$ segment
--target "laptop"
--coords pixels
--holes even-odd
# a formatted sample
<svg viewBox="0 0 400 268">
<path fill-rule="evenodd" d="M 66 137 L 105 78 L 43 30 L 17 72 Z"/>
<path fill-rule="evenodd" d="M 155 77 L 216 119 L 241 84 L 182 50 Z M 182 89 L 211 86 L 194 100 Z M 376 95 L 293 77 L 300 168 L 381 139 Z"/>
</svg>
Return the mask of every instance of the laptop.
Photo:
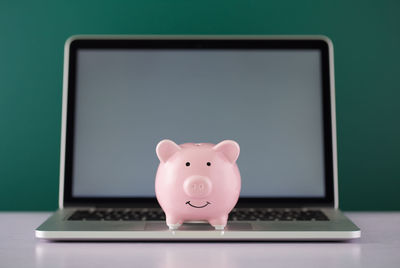
<svg viewBox="0 0 400 268">
<path fill-rule="evenodd" d="M 338 196 L 333 53 L 332 42 L 325 36 L 72 36 L 65 45 L 59 201 L 59 209 L 35 230 L 36 238 L 51 240 L 203 240 L 207 241 L 272 240 L 346 240 L 360 237 L 360 229 L 339 210 Z M 190 142 L 216 144 L 224 140 L 234 140 L 240 144 L 241 151 L 237 162 L 242 180 L 239 201 L 229 215 L 227 226 L 222 230 L 216 230 L 206 222 L 186 222 L 176 230 L 169 230 L 163 213 L 155 197 L 155 177 L 159 161 L 156 154 L 156 146 L 162 139 L 169 139 L 179 144 Z"/>
</svg>

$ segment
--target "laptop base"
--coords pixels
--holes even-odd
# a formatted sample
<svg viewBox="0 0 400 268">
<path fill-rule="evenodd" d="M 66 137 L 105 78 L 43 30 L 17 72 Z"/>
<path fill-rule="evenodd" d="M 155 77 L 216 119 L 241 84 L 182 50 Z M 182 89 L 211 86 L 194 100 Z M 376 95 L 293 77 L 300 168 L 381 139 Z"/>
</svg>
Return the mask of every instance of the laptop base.
<svg viewBox="0 0 400 268">
<path fill-rule="evenodd" d="M 59 210 L 40 226 L 35 231 L 35 236 L 40 239 L 66 241 L 142 241 L 146 240 L 153 241 L 280 241 L 319 241 L 323 240 L 336 241 L 359 238 L 361 234 L 360 229 L 338 210 L 329 208 L 320 208 L 328 216 L 329 221 L 253 221 L 230 221 L 224 230 L 218 231 L 208 224 L 204 223 L 185 223 L 177 230 L 170 231 L 164 221 L 67 221 L 68 217 L 77 209 L 63 209 Z"/>
</svg>

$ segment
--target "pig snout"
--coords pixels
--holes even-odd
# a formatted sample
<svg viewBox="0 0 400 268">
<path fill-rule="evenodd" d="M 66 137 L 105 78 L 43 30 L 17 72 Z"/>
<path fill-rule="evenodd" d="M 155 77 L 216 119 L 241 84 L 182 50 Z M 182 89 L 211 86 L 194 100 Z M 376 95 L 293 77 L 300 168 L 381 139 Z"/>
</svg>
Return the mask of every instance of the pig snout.
<svg viewBox="0 0 400 268">
<path fill-rule="evenodd" d="M 195 175 L 196 176 L 191 176 L 187 178 L 184 182 L 183 187 L 186 194 L 191 197 L 202 198 L 200 197 L 205 197 L 210 194 L 212 186 L 212 184 L 209 178 L 203 176 L 199 176 Z"/>
</svg>

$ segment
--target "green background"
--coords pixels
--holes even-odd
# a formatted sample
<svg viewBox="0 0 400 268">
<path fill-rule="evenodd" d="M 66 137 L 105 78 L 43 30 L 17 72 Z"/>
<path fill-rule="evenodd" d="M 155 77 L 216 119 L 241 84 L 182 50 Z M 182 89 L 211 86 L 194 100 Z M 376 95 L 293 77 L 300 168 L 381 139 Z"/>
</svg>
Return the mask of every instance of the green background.
<svg viewBox="0 0 400 268">
<path fill-rule="evenodd" d="M 337 106 L 340 207 L 345 210 L 400 210 L 400 118 L 400 88 L 399 84 L 400 72 L 400 0 L 386 1 L 296 1 L 250 1 L 186 0 L 106 1 L 13 1 L 1 0 L 0 5 L 0 210 L 53 210 L 57 208 L 59 151 L 62 84 L 63 44 L 68 37 L 75 34 L 323 34 L 332 38 L 335 49 L 335 61 Z"/>
</svg>

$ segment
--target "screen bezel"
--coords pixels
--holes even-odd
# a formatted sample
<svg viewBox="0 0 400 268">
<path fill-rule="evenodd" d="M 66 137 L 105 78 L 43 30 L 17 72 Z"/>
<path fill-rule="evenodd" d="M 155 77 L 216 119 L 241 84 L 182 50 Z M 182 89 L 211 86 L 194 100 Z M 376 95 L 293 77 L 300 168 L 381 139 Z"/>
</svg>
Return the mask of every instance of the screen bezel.
<svg viewBox="0 0 400 268">
<path fill-rule="evenodd" d="M 64 207 L 80 206 L 101 207 L 159 207 L 156 198 L 151 197 L 147 198 L 140 197 L 136 198 L 112 197 L 76 197 L 72 196 L 73 184 L 72 172 L 73 164 L 72 159 L 73 155 L 75 104 L 77 57 L 79 49 L 180 49 L 188 50 L 193 49 L 282 49 L 317 49 L 321 51 L 322 96 L 323 112 L 324 149 L 325 179 L 325 192 L 324 197 L 246 197 L 240 198 L 236 206 L 240 207 L 311 206 L 326 206 L 333 207 L 335 201 L 333 145 L 332 139 L 331 82 L 330 74 L 331 70 L 329 44 L 326 40 L 322 39 L 255 39 L 237 38 L 217 39 L 200 37 L 195 39 L 175 38 L 166 39 L 128 38 L 77 38 L 68 42 L 68 54 L 66 59 L 69 63 L 65 66 L 68 76 L 63 78 L 67 80 L 67 108 L 66 115 L 64 168 L 62 173 L 64 185 L 62 190 Z"/>
</svg>

